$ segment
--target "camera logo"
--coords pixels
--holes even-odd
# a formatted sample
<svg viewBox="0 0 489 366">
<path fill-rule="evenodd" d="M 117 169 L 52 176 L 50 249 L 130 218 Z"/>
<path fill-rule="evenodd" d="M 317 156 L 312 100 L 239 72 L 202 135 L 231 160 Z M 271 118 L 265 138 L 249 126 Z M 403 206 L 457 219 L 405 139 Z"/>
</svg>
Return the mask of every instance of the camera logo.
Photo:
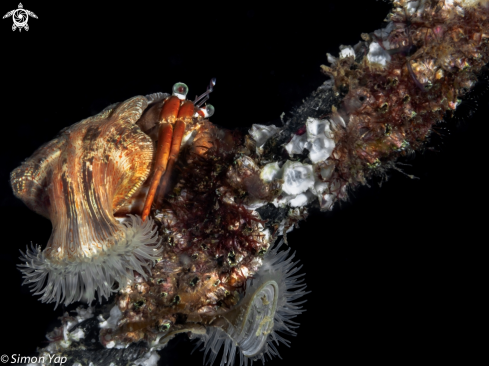
<svg viewBox="0 0 489 366">
<path fill-rule="evenodd" d="M 14 31 L 19 28 L 19 32 L 24 28 L 27 32 L 29 29 L 29 27 L 27 23 L 30 16 L 37 19 L 39 17 L 32 12 L 28 10 L 24 9 L 22 3 L 19 3 L 18 8 L 11 11 L 4 15 L 3 18 L 4 19 L 8 17 L 12 17 L 13 19 L 13 23 L 12 30 Z"/>
</svg>

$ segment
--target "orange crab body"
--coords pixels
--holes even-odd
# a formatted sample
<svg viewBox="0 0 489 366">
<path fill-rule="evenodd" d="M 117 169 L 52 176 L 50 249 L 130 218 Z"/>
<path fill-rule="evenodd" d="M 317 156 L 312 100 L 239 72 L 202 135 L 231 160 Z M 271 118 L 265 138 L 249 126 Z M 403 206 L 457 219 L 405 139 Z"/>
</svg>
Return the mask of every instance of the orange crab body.
<svg viewBox="0 0 489 366">
<path fill-rule="evenodd" d="M 211 115 L 206 111 L 213 110 L 208 108 L 203 111 L 194 104 L 200 99 L 207 98 L 216 80 L 212 79 L 210 88 L 194 102 L 185 99 L 188 90 L 186 85 L 182 83 L 175 84 L 173 88 L 173 95 L 164 100 L 159 119 L 159 130 L 154 172 L 145 201 L 142 213 L 143 222 L 148 217 L 153 203 L 156 197 L 158 202 L 161 202 L 164 194 L 168 185 L 172 170 L 178 156 L 184 135 L 186 131 L 186 127 L 194 123 L 194 118 L 201 119 Z M 157 198 L 157 190 L 159 194 Z"/>
</svg>

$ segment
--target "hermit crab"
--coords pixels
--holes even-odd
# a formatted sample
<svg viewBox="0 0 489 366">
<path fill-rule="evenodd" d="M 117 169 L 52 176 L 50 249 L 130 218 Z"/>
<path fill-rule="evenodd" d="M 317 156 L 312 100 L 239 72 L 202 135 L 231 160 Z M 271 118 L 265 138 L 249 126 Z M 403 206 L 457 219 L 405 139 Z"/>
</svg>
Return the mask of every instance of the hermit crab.
<svg viewBox="0 0 489 366">
<path fill-rule="evenodd" d="M 214 87 L 214 79 L 205 93 L 192 102 L 186 100 L 187 86 L 177 83 L 171 96 L 160 93 L 130 99 L 62 131 L 59 137 L 43 147 L 11 174 L 13 192 L 31 208 L 53 221 L 53 233 L 46 249 L 34 248 L 23 255 L 22 273 L 44 302 L 69 303 L 79 300 L 92 301 L 118 291 L 107 318 L 100 324 L 99 341 L 106 348 L 124 349 L 130 344 L 146 344 L 151 349 L 160 349 L 176 333 L 191 333 L 203 347 L 211 364 L 224 346 L 221 364 L 232 363 L 238 348 L 241 364 L 278 354 L 274 344 L 287 343 L 277 332 L 294 334 L 292 319 L 303 311 L 298 301 L 306 292 L 295 262 L 273 242 L 307 216 L 308 205 L 328 211 L 352 190 L 395 165 L 395 159 L 423 148 L 435 124 L 457 107 L 460 99 L 489 59 L 487 1 L 469 5 L 467 1 L 423 1 L 396 0 L 387 27 L 367 35 L 355 47 L 342 47 L 338 58 L 328 55 L 329 65 L 321 68 L 332 79 L 320 86 L 282 126 L 254 125 L 246 136 L 216 128 L 207 119 L 213 112 L 212 106 L 201 107 Z M 408 56 L 402 51 L 406 45 L 413 54 Z"/>
<path fill-rule="evenodd" d="M 52 234 L 44 251 L 38 246 L 32 246 L 22 257 L 24 263 L 20 265 L 25 281 L 36 294 L 42 294 L 41 301 L 69 304 L 81 300 L 92 302 L 97 291 L 98 299 L 107 298 L 134 277 L 133 270 L 146 278 L 146 271 L 162 252 L 153 221 L 148 215 L 158 187 L 161 200 L 181 144 L 189 141 L 213 112 L 211 104 L 201 108 L 216 81 L 213 79 L 207 91 L 193 102 L 186 100 L 187 86 L 182 83 L 175 84 L 172 95 L 159 93 L 146 96 L 137 96 L 118 104 L 109 106 L 101 112 L 61 131 L 58 137 L 43 146 L 11 173 L 11 184 L 15 195 L 34 211 L 50 219 L 53 226 Z M 132 198 L 142 191 L 145 198 L 143 211 L 134 208 L 139 202 Z M 154 129 L 158 130 L 156 154 L 151 136 Z M 138 214 L 122 219 L 129 212 Z M 143 184 L 149 178 L 149 188 Z"/>
<path fill-rule="evenodd" d="M 52 221 L 53 231 L 45 251 L 37 246 L 22 254 L 20 267 L 25 279 L 42 301 L 69 304 L 75 301 L 93 302 L 96 292 L 99 301 L 117 291 L 108 319 L 100 324 L 99 342 L 107 348 L 122 348 L 141 341 L 160 349 L 177 333 L 190 332 L 197 338 L 212 363 L 223 344 L 225 354 L 221 363 L 232 362 L 238 349 L 242 364 L 279 354 L 274 343 L 288 343 L 278 332 L 295 335 L 293 318 L 304 311 L 296 301 L 306 293 L 300 268 L 289 254 L 290 250 L 280 251 L 282 242 L 272 247 L 277 235 L 272 235 L 252 206 L 273 199 L 279 192 L 277 182 L 265 182 L 260 177 L 260 170 L 254 159 L 244 155 L 252 144 L 234 133 L 217 128 L 208 121 L 214 110 L 210 104 L 203 106 L 216 83 L 212 78 L 208 90 L 193 101 L 186 100 L 187 86 L 182 83 L 174 84 L 172 95 L 160 93 L 136 97 L 108 107 L 98 114 L 63 130 L 57 138 L 40 148 L 10 175 L 14 194 L 29 207 Z"/>
</svg>

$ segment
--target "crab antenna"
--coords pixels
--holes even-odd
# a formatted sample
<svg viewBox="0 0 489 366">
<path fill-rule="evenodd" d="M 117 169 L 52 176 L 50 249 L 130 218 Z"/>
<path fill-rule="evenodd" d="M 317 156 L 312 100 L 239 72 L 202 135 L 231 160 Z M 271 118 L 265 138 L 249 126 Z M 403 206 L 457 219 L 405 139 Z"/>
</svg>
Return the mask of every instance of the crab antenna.
<svg viewBox="0 0 489 366">
<path fill-rule="evenodd" d="M 212 78 L 208 87 L 207 88 L 206 92 L 205 92 L 201 95 L 197 97 L 196 98 L 194 101 L 194 105 L 196 105 L 199 107 L 209 98 L 209 94 L 213 91 L 213 87 L 215 86 L 216 82 L 216 78 Z M 200 100 L 206 97 L 208 98 L 203 101 Z M 201 101 L 198 105 L 196 103 L 198 102 Z"/>
<path fill-rule="evenodd" d="M 207 95 L 197 104 L 195 105 L 199 108 L 209 99 L 209 95 Z"/>
</svg>

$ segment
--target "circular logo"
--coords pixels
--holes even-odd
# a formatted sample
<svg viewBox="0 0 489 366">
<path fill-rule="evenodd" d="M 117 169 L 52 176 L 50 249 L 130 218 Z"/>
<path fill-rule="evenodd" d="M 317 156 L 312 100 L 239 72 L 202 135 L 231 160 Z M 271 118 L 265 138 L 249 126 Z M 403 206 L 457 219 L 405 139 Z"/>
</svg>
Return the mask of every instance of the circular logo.
<svg viewBox="0 0 489 366">
<path fill-rule="evenodd" d="M 24 27 L 27 23 L 28 19 L 28 15 L 26 11 L 23 9 L 16 9 L 12 15 L 13 21 L 16 26 L 20 28 Z"/>
</svg>

